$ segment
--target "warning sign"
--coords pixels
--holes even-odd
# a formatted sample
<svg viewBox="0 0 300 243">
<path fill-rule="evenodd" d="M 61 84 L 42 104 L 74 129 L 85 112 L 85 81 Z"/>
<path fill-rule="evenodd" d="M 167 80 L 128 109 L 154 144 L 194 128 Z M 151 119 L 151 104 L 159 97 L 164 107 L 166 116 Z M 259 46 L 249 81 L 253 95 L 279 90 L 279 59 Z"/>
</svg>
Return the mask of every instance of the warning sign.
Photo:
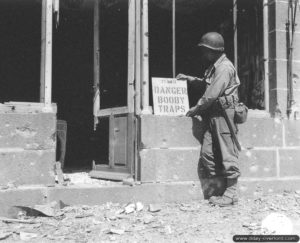
<svg viewBox="0 0 300 243">
<path fill-rule="evenodd" d="M 178 116 L 185 115 L 189 109 L 189 105 L 187 89 L 187 82 L 185 81 L 169 78 L 152 78 L 152 88 L 153 96 L 154 114 L 157 115 Z"/>
</svg>

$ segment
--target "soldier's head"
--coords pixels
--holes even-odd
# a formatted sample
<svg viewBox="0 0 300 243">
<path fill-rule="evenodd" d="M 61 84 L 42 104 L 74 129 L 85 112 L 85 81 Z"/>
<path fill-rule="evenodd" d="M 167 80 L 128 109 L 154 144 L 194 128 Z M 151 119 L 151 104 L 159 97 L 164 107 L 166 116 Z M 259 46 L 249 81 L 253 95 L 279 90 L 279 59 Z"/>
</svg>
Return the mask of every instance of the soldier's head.
<svg viewBox="0 0 300 243">
<path fill-rule="evenodd" d="M 205 34 L 204 34 L 201 39 L 198 45 L 198 46 L 200 49 L 201 54 L 205 61 L 210 62 L 214 62 L 223 54 L 224 50 L 224 41 L 223 36 L 216 32 L 209 32 Z"/>
</svg>

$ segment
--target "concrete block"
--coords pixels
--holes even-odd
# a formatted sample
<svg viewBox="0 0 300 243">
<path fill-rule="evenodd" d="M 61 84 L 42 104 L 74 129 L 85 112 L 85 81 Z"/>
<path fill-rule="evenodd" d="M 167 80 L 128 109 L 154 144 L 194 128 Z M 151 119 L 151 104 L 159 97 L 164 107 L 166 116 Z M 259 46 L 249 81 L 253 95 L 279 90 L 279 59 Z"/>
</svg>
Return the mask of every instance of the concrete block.
<svg viewBox="0 0 300 243">
<path fill-rule="evenodd" d="M 282 116 L 286 116 L 287 104 L 287 91 L 283 89 L 275 89 L 270 91 L 270 111 L 273 115 L 276 108 L 277 103 L 282 114 Z"/>
<path fill-rule="evenodd" d="M 252 198 L 256 198 L 262 195 L 279 193 L 283 193 L 285 191 L 292 191 L 299 190 L 300 186 L 300 178 L 294 178 L 290 180 L 273 179 L 269 180 L 249 180 L 241 178 L 239 181 L 238 188 L 239 186 L 239 192 L 242 197 Z"/>
<path fill-rule="evenodd" d="M 300 176 L 300 149 L 281 149 L 279 150 L 280 162 L 280 175 L 281 177 L 290 176 Z"/>
<path fill-rule="evenodd" d="M 0 185 L 7 185 L 8 183 L 12 183 L 16 185 L 34 184 L 51 185 L 55 184 L 54 165 L 56 155 L 55 150 L 33 151 L 25 151 L 14 152 L 10 152 L 6 153 L 2 152 L 0 154 Z"/>
<path fill-rule="evenodd" d="M 239 125 L 239 132 L 238 137 L 242 147 L 246 148 L 259 147 L 263 147 L 282 146 L 282 123 L 277 121 L 272 118 L 249 118 L 246 123 Z"/>
<path fill-rule="evenodd" d="M 168 181 L 185 181 L 198 180 L 198 172 L 197 172 L 200 153 L 200 149 L 189 150 L 171 149 L 145 149 L 140 152 L 141 176 L 141 181 L 146 182 L 150 182 L 157 181 L 161 182 Z"/>
<path fill-rule="evenodd" d="M 160 150 L 143 150 L 140 152 L 141 164 L 141 181 L 148 182 L 153 182 L 158 181 L 162 182 L 167 181 L 191 181 L 199 179 L 197 171 L 200 154 L 200 151 L 192 150 Z M 242 177 L 251 178 L 257 178 L 276 177 L 277 173 L 276 164 L 276 150 L 243 150 L 240 155 L 239 161 Z"/>
<path fill-rule="evenodd" d="M 287 59 L 287 55 L 286 40 L 287 36 L 285 31 L 276 31 L 276 58 L 279 59 Z M 295 32 L 294 37 L 294 45 L 293 60 L 300 60 L 300 49 L 299 51 L 300 43 L 300 34 L 299 32 Z M 270 54 L 273 55 L 275 54 Z M 271 38 L 271 35 L 270 36 Z"/>
<path fill-rule="evenodd" d="M 152 115 L 141 116 L 141 144 L 142 148 L 159 148 L 182 147 L 199 147 L 200 145 L 201 136 L 203 135 L 203 129 L 204 129 L 202 121 L 198 120 L 197 118 L 179 117 L 156 116 Z"/>
<path fill-rule="evenodd" d="M 17 218 L 17 216 L 18 210 L 13 206 L 31 206 L 39 204 L 43 204 L 47 203 L 47 188 L 39 188 L 35 187 L 37 188 L 33 188 L 19 189 L 20 188 L 14 189 L 4 190 L 0 190 L 0 216 L 3 216 L 11 218 Z"/>
<path fill-rule="evenodd" d="M 290 119 L 292 120 L 284 120 L 285 137 L 285 141 L 287 146 L 300 146 L 300 120 L 296 120 Z"/>
<path fill-rule="evenodd" d="M 87 187 L 71 187 L 49 188 L 48 199 L 51 201 L 61 200 L 68 205 L 95 205 L 104 204 L 108 202 L 121 203 L 135 202 L 140 201 L 144 203 L 180 202 L 184 201 L 197 200 L 203 199 L 202 191 L 199 182 L 180 182 L 178 183 L 147 183 L 132 187 L 124 186 L 117 186 L 95 187 L 91 186 Z"/>
<path fill-rule="evenodd" d="M 283 60 L 272 60 L 269 62 L 270 72 L 270 89 L 286 89 L 287 87 L 287 61 Z M 295 61 L 293 63 L 293 73 L 300 77 L 300 63 Z M 296 78 L 294 79 L 293 88 L 296 89 L 300 89 L 300 78 Z"/>
<path fill-rule="evenodd" d="M 240 154 L 239 159 L 241 174 L 241 178 L 261 178 L 276 177 L 277 173 L 276 164 L 276 150 L 243 150 Z"/>
<path fill-rule="evenodd" d="M 54 149 L 56 145 L 56 113 L 34 113 L 30 114 L 12 113 L 0 113 L 0 124 L 2 124 L 0 128 L 0 148 L 6 148 L 15 147 L 33 150 Z"/>
<path fill-rule="evenodd" d="M 288 13 L 288 1 L 286 0 L 275 1 L 275 7 L 276 9 L 275 14 L 276 24 L 275 28 L 278 30 L 285 31 L 286 29 L 286 25 Z M 296 31 L 299 31 L 300 17 L 297 13 L 296 19 L 296 23 L 298 24 L 296 27 Z M 270 27 L 270 31 L 272 30 Z"/>
</svg>

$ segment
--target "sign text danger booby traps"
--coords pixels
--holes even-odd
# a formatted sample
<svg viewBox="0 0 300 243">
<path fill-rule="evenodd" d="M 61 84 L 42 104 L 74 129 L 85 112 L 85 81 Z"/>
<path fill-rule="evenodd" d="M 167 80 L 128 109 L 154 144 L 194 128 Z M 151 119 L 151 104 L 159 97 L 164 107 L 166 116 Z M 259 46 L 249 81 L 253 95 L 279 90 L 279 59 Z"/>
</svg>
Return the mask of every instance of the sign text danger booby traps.
<svg viewBox="0 0 300 243">
<path fill-rule="evenodd" d="M 154 107 L 154 115 L 161 115 L 176 116 L 185 115 L 189 109 L 189 104 L 187 90 L 187 85 L 186 81 L 180 81 L 176 79 L 166 78 L 152 78 L 153 103 Z"/>
</svg>

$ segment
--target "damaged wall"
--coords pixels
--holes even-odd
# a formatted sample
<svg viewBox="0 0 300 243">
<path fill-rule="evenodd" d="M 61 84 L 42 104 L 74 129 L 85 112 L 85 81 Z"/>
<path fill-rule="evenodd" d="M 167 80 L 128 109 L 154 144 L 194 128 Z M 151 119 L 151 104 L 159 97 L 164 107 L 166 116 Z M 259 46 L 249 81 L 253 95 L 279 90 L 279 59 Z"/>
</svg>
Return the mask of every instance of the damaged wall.
<svg viewBox="0 0 300 243">
<path fill-rule="evenodd" d="M 24 105 L 9 106 L 11 105 L 1 105 L 0 114 L 0 168 L 0 187 L 12 187 L 20 185 L 40 184 L 41 185 L 55 185 L 54 164 L 56 157 L 56 112 L 46 113 L 42 112 L 40 108 L 36 106 L 31 108 L 27 107 L 25 111 L 17 110 Z"/>
<path fill-rule="evenodd" d="M 140 179 L 144 182 L 165 182 L 188 181 L 199 181 L 198 168 L 203 132 L 203 125 L 202 121 L 196 118 L 180 117 L 166 117 L 149 115 L 141 117 L 141 140 L 140 155 L 141 163 Z M 268 114 L 258 116 L 255 112 L 250 112 L 248 120 L 245 124 L 240 125 L 238 137 L 242 147 L 239 160 L 241 172 L 241 181 L 240 190 L 246 191 L 251 181 L 255 181 L 259 183 L 266 180 L 276 182 L 300 179 L 300 166 L 299 162 L 300 154 L 300 120 L 283 120 L 270 118 Z"/>
</svg>

